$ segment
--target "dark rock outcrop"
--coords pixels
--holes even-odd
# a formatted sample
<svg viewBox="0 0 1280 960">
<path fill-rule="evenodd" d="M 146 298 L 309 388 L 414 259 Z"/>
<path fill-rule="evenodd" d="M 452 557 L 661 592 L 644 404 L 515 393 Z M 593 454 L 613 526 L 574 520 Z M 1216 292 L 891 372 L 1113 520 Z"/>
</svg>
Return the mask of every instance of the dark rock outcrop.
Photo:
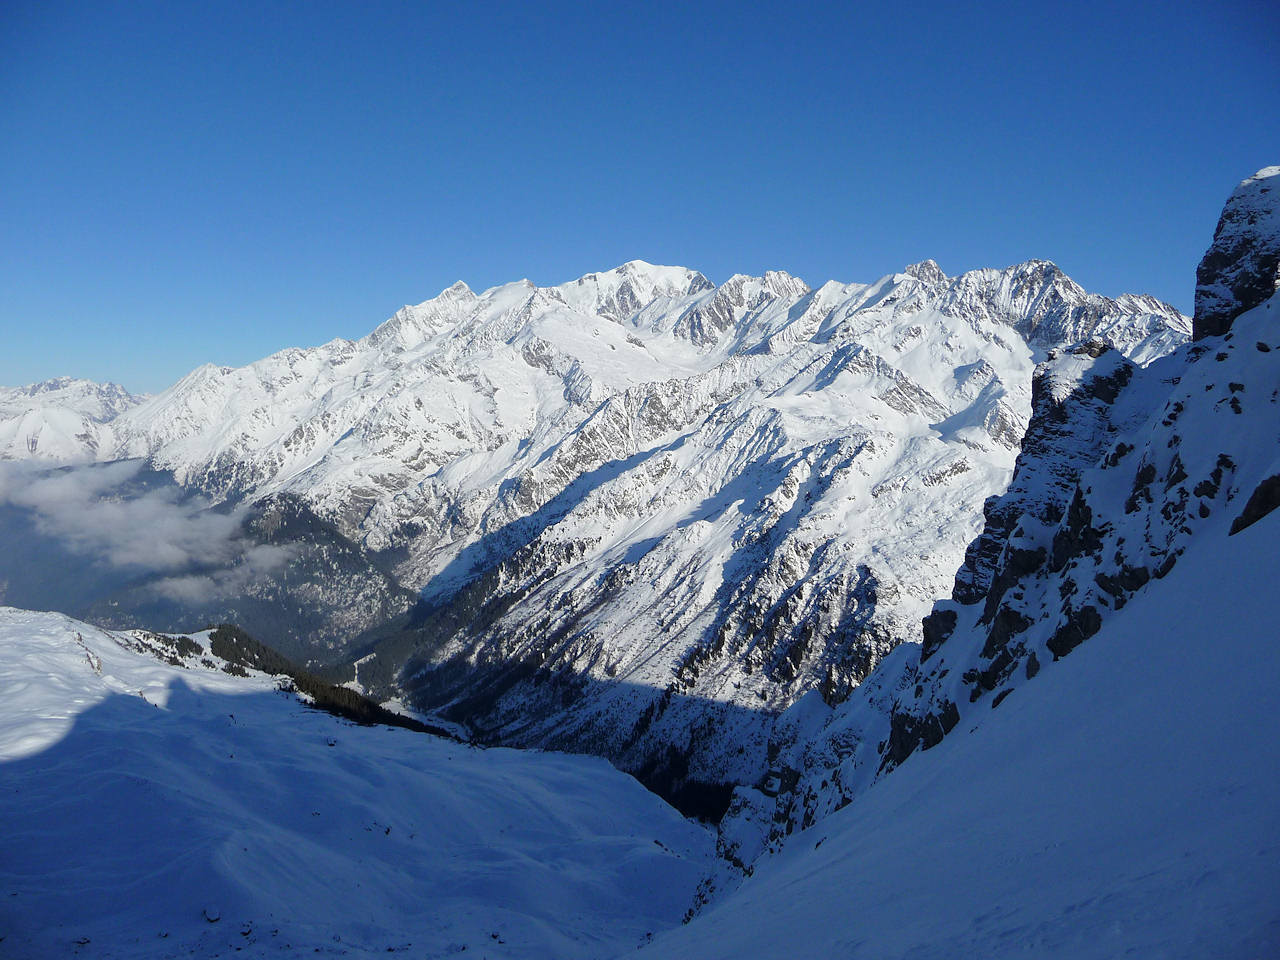
<svg viewBox="0 0 1280 960">
<path fill-rule="evenodd" d="M 1223 335 L 1228 332 L 1235 317 L 1272 296 L 1280 287 L 1280 166 L 1268 166 L 1239 184 L 1227 202 L 1218 224 L 1213 241 L 1197 269 L 1197 283 L 1192 339 Z"/>
<path fill-rule="evenodd" d="M 1250 526 L 1280 506 L 1280 473 L 1266 478 L 1256 487 L 1246 504 L 1243 511 L 1232 523 L 1229 535 L 1233 535 Z"/>
</svg>

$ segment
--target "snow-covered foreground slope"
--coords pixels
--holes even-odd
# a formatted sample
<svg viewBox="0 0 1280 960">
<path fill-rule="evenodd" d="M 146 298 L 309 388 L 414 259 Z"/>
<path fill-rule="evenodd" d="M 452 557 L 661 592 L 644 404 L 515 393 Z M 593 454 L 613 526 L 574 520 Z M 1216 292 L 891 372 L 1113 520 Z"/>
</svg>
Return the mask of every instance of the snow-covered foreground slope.
<svg viewBox="0 0 1280 960">
<path fill-rule="evenodd" d="M 847 807 L 790 840 L 781 854 L 758 861 L 753 877 L 687 926 L 660 937 L 639 955 L 678 958 L 842 958 L 1071 957 L 1262 958 L 1280 954 L 1280 741 L 1274 734 L 1280 701 L 1275 585 L 1280 574 L 1280 514 L 1273 514 L 1229 539 L 1225 523 L 1205 534 L 1158 587 L 1137 596 L 1095 636 L 993 710 L 976 711 L 934 749 L 916 754 Z"/>
<path fill-rule="evenodd" d="M 266 677 L 238 678 L 200 665 L 209 653 L 173 657 L 187 666 L 165 664 L 139 651 L 138 635 L 109 633 L 59 615 L 0 608 L 0 845 L 0 956 L 21 960 L 71 956 L 106 958 L 261 956 L 384 956 L 599 957 L 632 950 L 650 933 L 679 922 L 708 863 L 712 839 L 630 779 L 595 759 L 470 748 L 402 729 L 352 726 L 305 707 Z"/>
</svg>

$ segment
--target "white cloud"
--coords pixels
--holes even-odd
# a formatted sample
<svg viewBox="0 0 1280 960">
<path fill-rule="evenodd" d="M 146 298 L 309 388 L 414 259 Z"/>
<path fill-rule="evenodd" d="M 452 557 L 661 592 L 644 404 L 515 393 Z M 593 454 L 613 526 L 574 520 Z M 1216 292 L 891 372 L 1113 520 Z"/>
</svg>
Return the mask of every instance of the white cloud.
<svg viewBox="0 0 1280 960">
<path fill-rule="evenodd" d="M 143 461 L 127 461 L 108 464 L 51 468 L 27 463 L 0 463 L 0 503 L 31 511 L 39 532 L 63 543 L 68 549 L 114 567 L 162 577 L 155 587 L 162 595 L 187 602 L 242 593 L 258 578 L 280 568 L 291 556 L 289 548 L 256 544 L 244 537 L 242 524 L 248 508 L 217 509 L 207 498 L 187 493 L 172 483 L 156 485 L 143 475 Z"/>
</svg>

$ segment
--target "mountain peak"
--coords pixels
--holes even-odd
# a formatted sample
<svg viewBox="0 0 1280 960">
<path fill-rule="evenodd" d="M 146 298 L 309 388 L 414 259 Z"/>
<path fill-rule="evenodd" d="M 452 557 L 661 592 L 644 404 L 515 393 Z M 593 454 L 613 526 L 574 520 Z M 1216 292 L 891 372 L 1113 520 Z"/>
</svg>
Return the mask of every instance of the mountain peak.
<svg viewBox="0 0 1280 960">
<path fill-rule="evenodd" d="M 1280 288 L 1280 166 L 1268 166 L 1240 182 L 1225 204 L 1211 244 L 1198 267 L 1193 339 L 1225 334 L 1236 316 L 1266 300 Z"/>
<path fill-rule="evenodd" d="M 930 258 L 916 263 L 911 264 L 904 268 L 903 273 L 923 282 L 930 283 L 944 283 L 948 278 L 936 261 Z"/>
<path fill-rule="evenodd" d="M 439 298 L 447 298 L 456 300 L 461 299 L 474 299 L 475 295 L 469 286 L 463 280 L 459 280 L 440 293 Z"/>
<path fill-rule="evenodd" d="M 1051 279 L 1061 277 L 1066 278 L 1067 274 L 1052 260 L 1040 258 L 1032 258 L 1009 266 L 1003 272 L 1013 275 L 1029 275 Z"/>
<path fill-rule="evenodd" d="M 550 288 L 569 306 L 620 321 L 627 319 L 656 299 L 682 297 L 708 290 L 713 286 L 702 273 L 685 267 L 657 265 L 641 260 L 631 260 L 607 272 L 587 274 L 573 281 Z"/>
<path fill-rule="evenodd" d="M 763 277 L 764 285 L 780 297 L 798 296 L 808 292 L 810 288 L 805 281 L 785 271 L 777 270 L 768 270 Z"/>
</svg>

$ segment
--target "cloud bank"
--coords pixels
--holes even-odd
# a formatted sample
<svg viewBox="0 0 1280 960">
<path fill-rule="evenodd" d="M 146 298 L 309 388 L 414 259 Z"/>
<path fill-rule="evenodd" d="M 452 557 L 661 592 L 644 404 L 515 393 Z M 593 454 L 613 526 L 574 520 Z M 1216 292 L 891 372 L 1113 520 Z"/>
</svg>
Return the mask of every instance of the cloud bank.
<svg viewBox="0 0 1280 960">
<path fill-rule="evenodd" d="M 49 467 L 27 462 L 0 463 L 0 504 L 30 512 L 37 530 L 75 553 L 119 570 L 156 578 L 151 588 L 171 599 L 189 604 L 242 593 L 261 577 L 281 568 L 291 558 L 290 548 L 254 543 L 244 536 L 245 507 L 217 511 L 205 497 L 189 494 L 170 482 L 159 485 L 144 482 L 144 462 L 139 460 L 96 465 Z"/>
</svg>

